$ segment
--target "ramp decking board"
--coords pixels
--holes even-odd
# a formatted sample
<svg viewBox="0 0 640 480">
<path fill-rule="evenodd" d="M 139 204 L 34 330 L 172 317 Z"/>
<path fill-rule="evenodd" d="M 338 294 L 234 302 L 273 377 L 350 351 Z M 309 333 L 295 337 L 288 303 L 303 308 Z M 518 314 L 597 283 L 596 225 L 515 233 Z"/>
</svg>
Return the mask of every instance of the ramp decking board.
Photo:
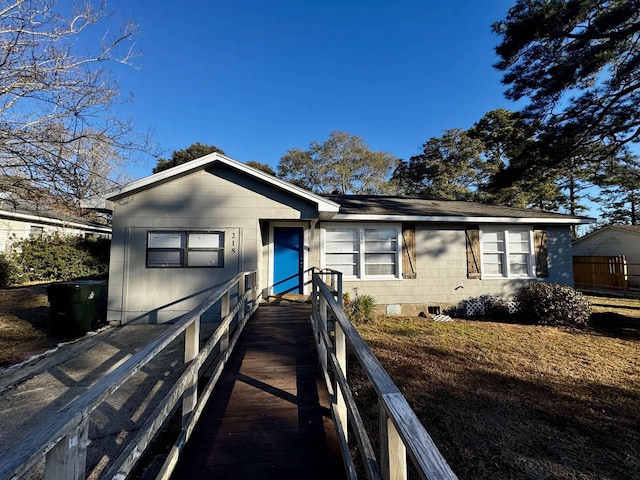
<svg viewBox="0 0 640 480">
<path fill-rule="evenodd" d="M 340 479 L 345 477 L 326 392 L 316 354 L 310 322 L 310 306 L 306 304 L 262 304 L 247 325 L 233 354 L 174 472 L 174 479 L 226 478 L 233 479 Z"/>
</svg>

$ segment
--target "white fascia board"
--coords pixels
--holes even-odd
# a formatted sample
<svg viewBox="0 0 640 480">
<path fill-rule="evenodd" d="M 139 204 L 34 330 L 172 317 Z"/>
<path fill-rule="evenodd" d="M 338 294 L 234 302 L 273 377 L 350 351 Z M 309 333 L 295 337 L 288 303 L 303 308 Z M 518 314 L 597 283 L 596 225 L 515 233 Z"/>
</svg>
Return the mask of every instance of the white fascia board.
<svg viewBox="0 0 640 480">
<path fill-rule="evenodd" d="M 401 222 L 426 222 L 449 223 L 488 223 L 531 224 L 590 224 L 597 220 L 590 218 L 545 218 L 537 217 L 533 218 L 511 217 L 485 217 L 453 216 L 411 216 L 381 215 L 343 214 L 337 214 L 331 218 L 337 221 L 368 221 Z"/>
<path fill-rule="evenodd" d="M 296 186 L 238 161 L 217 153 L 213 153 L 185 163 L 129 183 L 120 188 L 106 193 L 97 201 L 90 199 L 87 203 L 87 207 L 102 208 L 109 206 L 109 200 L 150 186 L 188 173 L 205 167 L 217 161 L 228 166 L 297 196 L 317 204 L 319 212 L 337 213 L 340 209 L 338 204 L 312 192 Z"/>
<path fill-rule="evenodd" d="M 64 227 L 69 227 L 84 230 L 88 230 L 105 233 L 111 233 L 112 229 L 108 227 L 92 226 L 90 225 L 67 221 L 34 215 L 24 214 L 16 212 L 0 211 L 0 217 L 3 217 L 18 220 L 22 220 L 30 222 L 34 222 L 53 225 L 58 225 Z"/>
</svg>

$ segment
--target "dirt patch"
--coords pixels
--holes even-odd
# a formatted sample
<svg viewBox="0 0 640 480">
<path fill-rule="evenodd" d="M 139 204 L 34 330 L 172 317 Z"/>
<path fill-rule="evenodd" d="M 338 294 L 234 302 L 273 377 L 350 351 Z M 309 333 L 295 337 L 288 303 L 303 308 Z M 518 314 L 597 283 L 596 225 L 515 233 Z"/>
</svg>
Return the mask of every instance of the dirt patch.
<svg viewBox="0 0 640 480">
<path fill-rule="evenodd" d="M 33 355 L 39 354 L 52 348 L 65 339 L 49 334 L 49 305 L 45 284 L 9 288 L 0 290 L 0 367 L 11 365 L 27 359 Z"/>
<path fill-rule="evenodd" d="M 640 300 L 612 301 L 598 297 L 594 310 L 595 326 L 584 330 L 570 330 L 537 326 L 463 320 L 445 323 L 416 318 L 388 317 L 357 327 L 382 364 L 406 397 L 453 469 L 461 479 L 484 479 L 501 478 L 522 479 L 541 478 L 594 480 L 603 478 L 632 479 L 640 478 L 640 364 L 638 357 L 640 345 Z M 353 375 L 351 380 L 371 420 L 372 432 L 377 428 L 377 407 L 365 377 Z"/>
</svg>

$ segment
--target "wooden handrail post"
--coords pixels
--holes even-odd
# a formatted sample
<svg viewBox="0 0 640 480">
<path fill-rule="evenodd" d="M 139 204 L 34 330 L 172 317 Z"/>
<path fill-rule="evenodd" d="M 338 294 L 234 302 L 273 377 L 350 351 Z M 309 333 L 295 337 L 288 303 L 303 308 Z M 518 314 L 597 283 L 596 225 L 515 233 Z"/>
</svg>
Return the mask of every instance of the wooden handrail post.
<svg viewBox="0 0 640 480">
<path fill-rule="evenodd" d="M 392 421 L 391 421 L 381 403 L 379 406 L 380 463 L 382 476 L 386 480 L 407 480 L 407 461 L 406 448 Z"/>
<path fill-rule="evenodd" d="M 200 317 L 197 317 L 185 330 L 185 339 L 184 358 L 185 364 L 195 359 L 199 352 L 200 322 Z M 195 408 L 197 403 L 197 394 L 198 372 L 194 371 L 188 386 L 185 390 L 183 397 L 183 425 L 186 421 Z"/>
<path fill-rule="evenodd" d="M 86 459 L 88 439 L 89 420 L 87 416 L 79 424 L 73 432 L 66 435 L 47 453 L 45 464 L 45 480 L 55 480 L 60 479 L 79 480 L 85 478 Z"/>
<path fill-rule="evenodd" d="M 229 315 L 230 311 L 230 299 L 229 290 L 221 297 L 221 310 L 220 315 L 222 321 Z M 228 348 L 229 342 L 229 328 L 226 328 L 219 342 L 219 350 L 221 354 Z M 240 285 L 238 294 L 241 295 Z"/>
<path fill-rule="evenodd" d="M 247 310 L 247 303 L 246 298 L 243 297 L 246 292 L 247 280 L 247 275 L 242 275 L 238 282 L 238 299 L 242 298 L 242 305 L 240 311 L 239 318 L 243 318 Z"/>
<path fill-rule="evenodd" d="M 338 322 L 335 322 L 335 355 L 339 366 L 345 379 L 347 378 L 347 372 L 346 339 L 343 329 Z M 337 412 L 344 431 L 345 441 L 348 441 L 348 424 L 347 407 L 342 390 L 335 381 L 334 391 L 336 392 L 335 399 Z"/>
</svg>

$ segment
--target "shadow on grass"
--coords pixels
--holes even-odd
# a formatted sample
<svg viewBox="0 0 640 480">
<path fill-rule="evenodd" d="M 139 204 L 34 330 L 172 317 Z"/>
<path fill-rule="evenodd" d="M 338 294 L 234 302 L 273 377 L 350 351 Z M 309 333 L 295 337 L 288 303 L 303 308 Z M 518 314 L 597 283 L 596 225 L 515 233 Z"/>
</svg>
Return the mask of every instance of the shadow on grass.
<svg viewBox="0 0 640 480">
<path fill-rule="evenodd" d="M 35 329 L 45 334 L 48 334 L 50 329 L 49 312 L 49 307 L 42 306 L 40 307 L 31 308 L 19 310 L 15 310 L 12 312 L 14 316 L 30 324 Z"/>
<path fill-rule="evenodd" d="M 640 478 L 640 457 L 635 447 L 640 440 L 637 428 L 640 416 L 637 406 L 640 398 L 637 392 L 616 386 L 585 380 L 564 383 L 557 378 L 535 377 L 519 378 L 514 371 L 495 371 L 495 366 L 471 359 L 463 352 L 433 348 L 424 348 L 419 365 L 398 357 L 398 351 L 391 351 L 381 342 L 372 342 L 374 350 L 407 399 L 445 458 L 461 480 L 470 479 L 479 480 L 501 478 L 520 480 L 539 478 L 570 480 L 598 480 L 603 478 L 632 479 Z M 376 395 L 358 365 L 350 373 L 350 383 L 354 389 L 369 433 L 376 437 L 378 415 Z M 413 473 L 408 478 L 417 478 Z"/>
<path fill-rule="evenodd" d="M 640 340 L 640 319 L 611 312 L 596 312 L 592 313 L 589 325 L 591 329 L 600 334 L 615 338 Z"/>
</svg>

